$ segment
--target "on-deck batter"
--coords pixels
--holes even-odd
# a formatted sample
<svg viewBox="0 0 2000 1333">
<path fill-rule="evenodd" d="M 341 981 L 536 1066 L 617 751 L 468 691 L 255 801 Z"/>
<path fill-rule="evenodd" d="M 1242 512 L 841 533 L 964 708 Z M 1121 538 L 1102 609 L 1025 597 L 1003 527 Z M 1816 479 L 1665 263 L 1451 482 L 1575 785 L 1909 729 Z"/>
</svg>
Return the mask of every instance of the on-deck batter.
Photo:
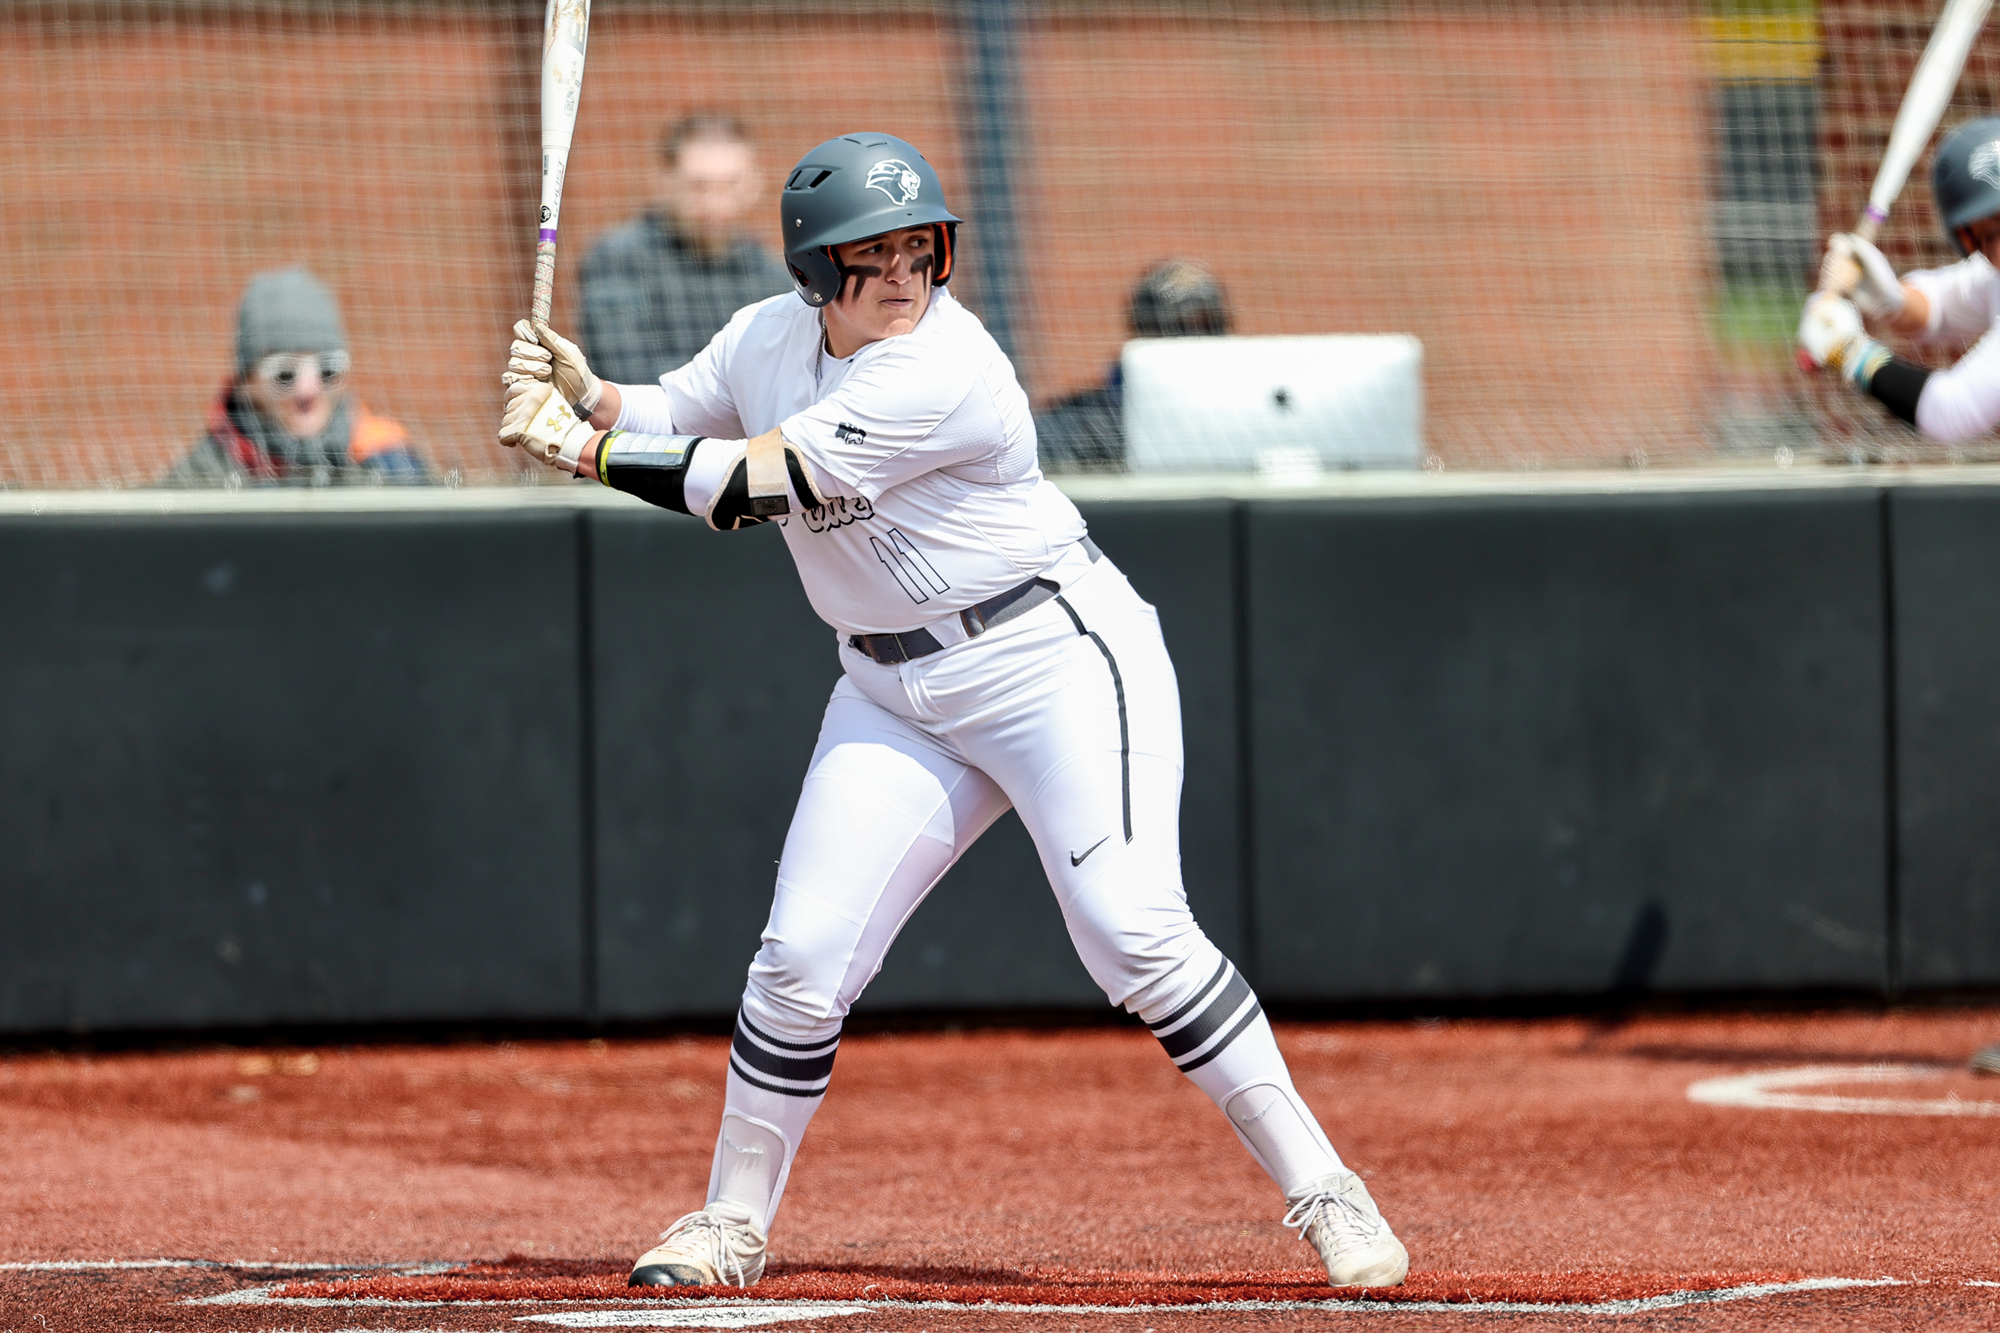
<svg viewBox="0 0 2000 1333">
<path fill-rule="evenodd" d="M 1939 216 L 1963 259 L 1960 263 L 1898 277 L 1884 255 L 1864 237 L 1844 233 L 1831 236 L 1822 266 L 1821 292 L 1851 291 L 1851 300 L 1819 293 L 1808 300 L 1798 334 L 1799 346 L 1812 365 L 1832 368 L 1855 390 L 1876 397 L 1889 411 L 1936 440 L 1957 441 L 1985 433 L 2000 424 L 2000 252 L 2000 117 L 1981 117 L 1959 126 L 1940 143 L 1933 165 L 1933 190 Z M 1866 321 L 1924 343 L 1979 341 L 1950 368 L 1937 371 L 1896 356 L 1863 331 Z"/>
<path fill-rule="evenodd" d="M 1286 1222 L 1317 1248 L 1335 1285 L 1396 1285 L 1404 1279 L 1408 1255 L 1297 1094 L 1254 993 L 1191 917 L 1181 879 L 1177 823 L 1183 759 L 1177 686 L 1154 611 L 1088 538 L 1080 513 L 1038 470 L 1030 408 L 1007 359 L 976 318 L 948 293 L 957 227 L 934 171 L 913 146 L 886 134 L 854 134 L 820 144 L 786 177 L 780 219 L 798 292 L 744 308 L 692 363 L 644 387 L 602 384 L 574 345 L 544 327 L 516 326 L 501 439 L 547 462 L 725 528 L 779 521 L 814 609 L 838 631 L 842 666 L 786 839 L 771 913 L 741 1001 L 707 1203 L 676 1222 L 633 1267 L 633 1285 L 749 1284 L 763 1273 L 766 1238 L 802 1136 L 829 1083 L 843 1020 L 915 907 L 974 839 L 1012 806 L 1034 839 L 1079 956 L 1109 999 L 1144 1019 L 1175 1063 L 1216 1103 L 1289 1202 Z"/>
</svg>

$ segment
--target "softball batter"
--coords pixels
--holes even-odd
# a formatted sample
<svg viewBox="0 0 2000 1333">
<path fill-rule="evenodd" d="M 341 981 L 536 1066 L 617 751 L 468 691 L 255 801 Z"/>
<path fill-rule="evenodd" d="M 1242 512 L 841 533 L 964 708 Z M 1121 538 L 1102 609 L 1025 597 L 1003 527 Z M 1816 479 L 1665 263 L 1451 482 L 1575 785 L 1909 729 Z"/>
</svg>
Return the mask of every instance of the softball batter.
<svg viewBox="0 0 2000 1333">
<path fill-rule="evenodd" d="M 694 361 L 647 386 L 602 384 L 574 345 L 544 327 L 518 325 L 505 380 L 510 399 L 499 436 L 543 461 L 726 529 L 778 521 L 816 612 L 837 630 L 844 675 L 833 691 L 780 861 L 773 905 L 739 1010 L 708 1197 L 635 1262 L 632 1285 L 751 1284 L 763 1274 L 767 1236 L 803 1134 L 829 1083 L 844 1018 L 914 909 L 954 861 L 1011 805 L 1032 834 L 1080 959 L 1109 998 L 1144 1020 L 1172 1060 L 1223 1110 L 1242 1143 L 1285 1192 L 1287 1222 L 1319 1251 L 1334 1285 L 1398 1285 L 1409 1257 L 1297 1094 L 1254 993 L 1191 917 L 1180 877 L 1177 820 L 1183 761 L 1177 686 L 1153 610 L 1090 540 L 1078 510 L 1039 473 L 1029 406 L 1007 359 L 977 319 L 949 294 L 957 226 L 934 171 L 913 146 L 886 134 L 851 134 L 815 147 L 786 178 L 780 219 L 796 292 L 742 309 Z"/>
</svg>

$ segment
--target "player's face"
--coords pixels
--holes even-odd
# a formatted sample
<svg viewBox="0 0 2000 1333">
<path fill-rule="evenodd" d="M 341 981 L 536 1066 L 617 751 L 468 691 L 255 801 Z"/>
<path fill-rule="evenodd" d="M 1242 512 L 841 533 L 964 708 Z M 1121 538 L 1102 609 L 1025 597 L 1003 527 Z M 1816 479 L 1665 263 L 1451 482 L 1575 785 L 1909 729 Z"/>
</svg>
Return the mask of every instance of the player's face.
<svg viewBox="0 0 2000 1333">
<path fill-rule="evenodd" d="M 1976 220 L 1965 228 L 1969 234 L 1974 250 L 1985 255 L 1995 266 L 2000 266 L 2000 215 Z"/>
<path fill-rule="evenodd" d="M 345 390 L 347 357 L 343 352 L 327 354 L 305 353 L 276 353 L 262 359 L 252 370 L 243 387 L 256 409 L 296 438 L 312 438 L 326 429 Z"/>
<path fill-rule="evenodd" d="M 829 341 L 836 355 L 845 356 L 867 344 L 912 331 L 927 309 L 936 257 L 934 227 L 925 224 L 834 247 L 845 277 L 840 295 L 826 307 Z"/>
</svg>

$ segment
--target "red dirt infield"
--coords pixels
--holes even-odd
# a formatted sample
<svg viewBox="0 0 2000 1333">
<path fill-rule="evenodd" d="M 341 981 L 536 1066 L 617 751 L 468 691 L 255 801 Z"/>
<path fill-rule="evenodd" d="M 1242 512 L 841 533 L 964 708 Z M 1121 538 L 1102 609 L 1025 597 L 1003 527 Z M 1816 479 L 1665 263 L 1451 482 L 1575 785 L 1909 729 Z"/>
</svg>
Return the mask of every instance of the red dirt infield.
<svg viewBox="0 0 2000 1333">
<path fill-rule="evenodd" d="M 626 1264 L 666 1222 L 699 1202 L 718 1116 L 725 1038 L 0 1055 L 0 1333 L 111 1329 L 266 1330 L 756 1327 L 840 1330 L 1366 1328 L 2000 1328 L 2000 1080 L 1963 1071 L 1966 1055 L 2000 1036 L 2000 1008 L 1804 1015 L 1280 1025 L 1299 1085 L 1413 1252 L 1410 1283 L 1390 1293 L 1330 1290 L 1279 1218 L 1284 1206 L 1208 1104 L 1137 1029 L 852 1035 L 844 1042 L 827 1102 L 807 1139 L 773 1238 L 771 1276 L 746 1291 L 641 1293 L 622 1285 Z"/>
</svg>

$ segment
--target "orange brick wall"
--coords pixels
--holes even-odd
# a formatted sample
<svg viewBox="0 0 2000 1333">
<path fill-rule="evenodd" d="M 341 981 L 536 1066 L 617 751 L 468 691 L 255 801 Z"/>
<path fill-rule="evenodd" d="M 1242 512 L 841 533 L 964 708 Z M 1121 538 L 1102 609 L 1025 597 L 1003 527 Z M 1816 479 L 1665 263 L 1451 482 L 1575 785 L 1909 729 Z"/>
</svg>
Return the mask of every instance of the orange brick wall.
<svg viewBox="0 0 2000 1333">
<path fill-rule="evenodd" d="M 1705 299 L 1712 279 L 1703 224 L 1704 80 L 1688 15 L 1636 7 L 1520 3 L 1313 11 L 1053 10 L 1022 34 L 1023 377 L 1040 400 L 1093 381 L 1117 353 L 1128 286 L 1149 263 L 1173 253 L 1206 259 L 1226 281 L 1243 332 L 1410 331 L 1425 341 L 1430 444 L 1451 466 L 1669 457 L 1704 451 Z M 294 5 L 192 8 L 43 5 L 12 17 L 0 101 L 16 224 L 0 277 L 14 340 L 34 354 L 0 361 L 0 486 L 143 484 L 193 438 L 230 362 L 235 299 L 249 273 L 289 262 L 309 263 L 344 300 L 364 398 L 410 424 L 441 466 L 478 480 L 512 471 L 513 457 L 490 442 L 506 328 L 527 299 L 534 223 L 536 13 L 430 6 Z M 772 177 L 819 138 L 862 125 L 891 129 L 922 144 L 950 185 L 962 175 L 958 42 L 930 11 L 673 9 L 599 4 L 564 214 L 560 324 L 581 248 L 646 198 L 660 123 L 698 105 L 738 108 L 762 142 Z"/>
</svg>

